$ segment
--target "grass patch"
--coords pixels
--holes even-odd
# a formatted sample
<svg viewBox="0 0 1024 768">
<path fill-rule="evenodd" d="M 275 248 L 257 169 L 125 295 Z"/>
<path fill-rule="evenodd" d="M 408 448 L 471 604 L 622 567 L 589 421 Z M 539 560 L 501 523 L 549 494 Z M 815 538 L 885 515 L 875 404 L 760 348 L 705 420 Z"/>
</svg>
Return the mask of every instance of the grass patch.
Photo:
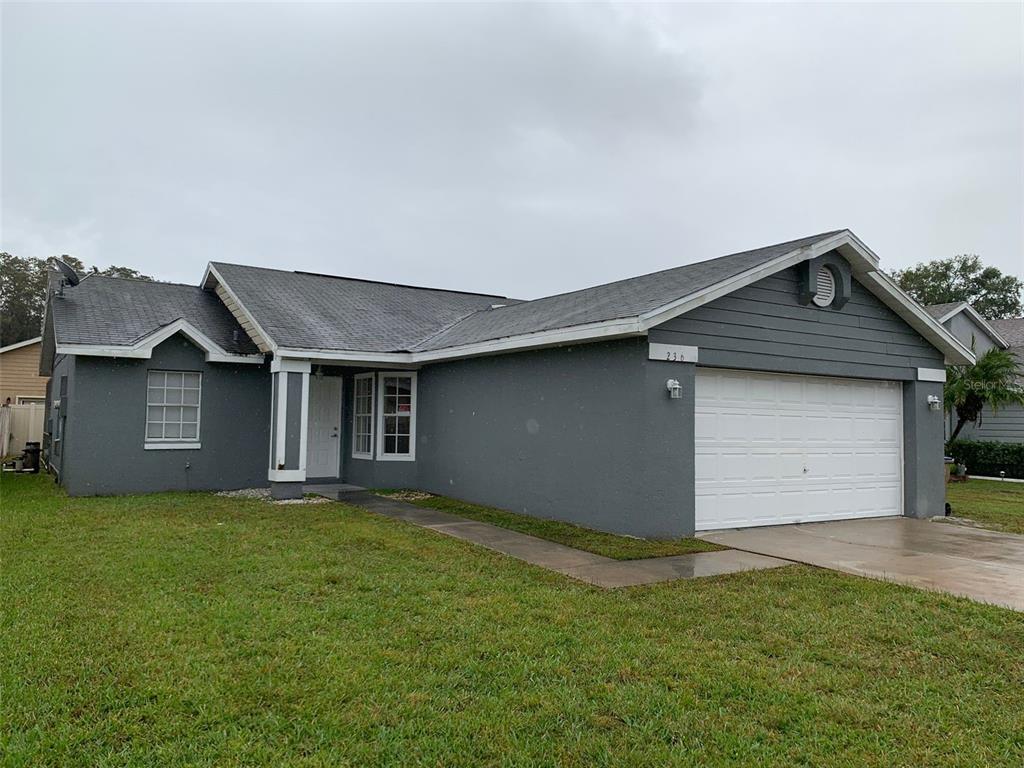
<svg viewBox="0 0 1024 768">
<path fill-rule="evenodd" d="M 564 522 L 537 518 L 531 516 L 465 502 L 445 497 L 411 491 L 381 490 L 378 494 L 399 499 L 418 506 L 442 511 L 505 528 L 582 550 L 619 560 L 629 560 L 722 550 L 723 547 L 695 538 L 660 540 L 640 539 L 603 532 Z"/>
<path fill-rule="evenodd" d="M 605 592 L 487 550 L 338 503 L 286 506 L 196 493 L 85 499 L 66 499 L 45 476 L 4 476 L 0 482 L 0 763 L 6 766 L 415 766 L 877 766 L 1014 766 L 1023 765 L 1024 615 L 951 597 L 800 566 Z"/>
<path fill-rule="evenodd" d="M 1024 483 L 972 479 L 962 483 L 952 483 L 947 486 L 947 499 L 952 506 L 954 516 L 971 519 L 988 528 L 1018 534 L 1024 534 Z"/>
</svg>

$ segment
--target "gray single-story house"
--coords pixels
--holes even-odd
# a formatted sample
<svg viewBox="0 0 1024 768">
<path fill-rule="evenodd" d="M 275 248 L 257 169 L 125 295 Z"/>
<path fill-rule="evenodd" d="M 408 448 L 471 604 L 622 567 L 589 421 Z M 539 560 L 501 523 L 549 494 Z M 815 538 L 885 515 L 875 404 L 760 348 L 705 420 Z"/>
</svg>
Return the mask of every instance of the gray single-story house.
<svg viewBox="0 0 1024 768">
<path fill-rule="evenodd" d="M 339 481 L 366 487 L 407 487 L 611 531 L 650 537 L 682 536 L 709 529 L 893 515 L 942 515 L 944 502 L 941 400 L 945 363 L 972 363 L 972 351 L 882 273 L 878 257 L 851 232 L 843 229 L 533 301 L 213 262 L 195 286 L 88 276 L 75 285 L 56 280 L 45 317 L 43 369 L 51 378 L 48 465 L 72 495 L 269 486 L 277 497 L 295 496 L 312 481 Z"/>
<path fill-rule="evenodd" d="M 966 301 L 927 306 L 927 311 L 965 345 L 970 347 L 979 358 L 993 348 L 1008 350 L 1024 363 L 1024 318 L 986 320 Z M 1012 404 L 1001 407 L 996 412 L 990 407 L 984 408 L 979 424 L 967 424 L 959 435 L 959 439 L 1013 443 L 1024 443 L 1024 406 Z M 955 414 L 948 414 L 945 435 L 951 434 L 955 421 Z"/>
</svg>

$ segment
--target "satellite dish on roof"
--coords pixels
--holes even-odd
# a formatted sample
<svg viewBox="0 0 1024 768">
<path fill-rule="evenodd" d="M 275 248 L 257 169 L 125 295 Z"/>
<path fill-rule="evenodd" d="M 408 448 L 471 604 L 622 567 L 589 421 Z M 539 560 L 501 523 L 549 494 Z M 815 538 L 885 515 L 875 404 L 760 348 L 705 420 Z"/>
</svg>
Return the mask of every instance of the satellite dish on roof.
<svg viewBox="0 0 1024 768">
<path fill-rule="evenodd" d="M 61 273 L 66 284 L 73 287 L 79 284 L 80 280 L 77 274 L 71 266 L 59 259 L 54 259 L 55 266 Z"/>
</svg>

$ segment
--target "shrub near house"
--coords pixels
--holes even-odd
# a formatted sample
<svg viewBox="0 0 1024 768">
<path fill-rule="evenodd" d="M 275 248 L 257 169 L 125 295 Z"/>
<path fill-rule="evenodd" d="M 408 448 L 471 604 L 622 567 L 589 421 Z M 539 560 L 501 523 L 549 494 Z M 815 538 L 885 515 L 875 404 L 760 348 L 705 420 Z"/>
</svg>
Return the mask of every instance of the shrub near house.
<svg viewBox="0 0 1024 768">
<path fill-rule="evenodd" d="M 1001 471 L 1005 472 L 1005 477 L 1011 478 L 1024 479 L 1024 444 L 1005 443 L 992 441 L 955 441 L 950 446 L 950 455 L 960 464 L 964 464 L 971 475 L 991 477 L 999 477 Z"/>
</svg>

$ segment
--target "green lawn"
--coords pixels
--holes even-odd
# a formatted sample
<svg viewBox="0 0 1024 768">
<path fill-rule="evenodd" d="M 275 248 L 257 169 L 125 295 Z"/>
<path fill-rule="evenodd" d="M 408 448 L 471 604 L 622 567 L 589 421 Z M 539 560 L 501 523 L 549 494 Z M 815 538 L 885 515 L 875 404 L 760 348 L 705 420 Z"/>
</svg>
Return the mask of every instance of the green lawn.
<svg viewBox="0 0 1024 768">
<path fill-rule="evenodd" d="M 988 528 L 1018 534 L 1024 534 L 1024 483 L 1018 483 L 972 479 L 964 483 L 954 483 L 947 486 L 947 499 L 953 507 L 953 515 L 971 519 Z"/>
<path fill-rule="evenodd" d="M 541 519 L 504 510 L 469 503 L 445 497 L 407 491 L 383 490 L 379 494 L 405 500 L 418 506 L 442 511 L 506 528 L 618 560 L 630 560 L 719 550 L 724 548 L 696 538 L 685 538 L 666 540 L 651 540 L 614 535 L 559 521 Z"/>
<path fill-rule="evenodd" d="M 460 541 L 336 503 L 287 506 L 201 494 L 165 494 L 131 498 L 66 499 L 42 476 L 5 477 L 0 487 L 0 761 L 4 766 L 364 766 L 604 766 L 967 766 L 1024 764 L 1024 614 L 898 586 L 797 566 L 617 591 L 602 591 Z"/>
</svg>

